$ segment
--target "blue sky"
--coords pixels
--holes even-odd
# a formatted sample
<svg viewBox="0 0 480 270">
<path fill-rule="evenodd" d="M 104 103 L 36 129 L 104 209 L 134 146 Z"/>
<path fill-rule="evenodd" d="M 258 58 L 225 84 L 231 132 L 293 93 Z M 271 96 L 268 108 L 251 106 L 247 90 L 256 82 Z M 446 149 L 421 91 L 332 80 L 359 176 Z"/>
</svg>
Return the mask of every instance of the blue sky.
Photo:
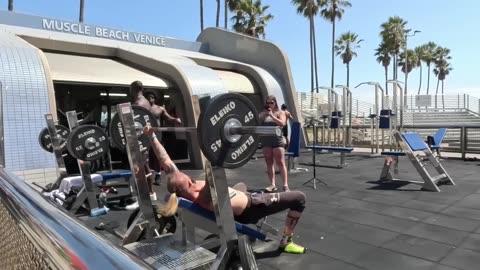
<svg viewBox="0 0 480 270">
<path fill-rule="evenodd" d="M 375 81 L 384 82 L 384 71 L 382 66 L 377 63 L 373 54 L 380 41 L 379 33 L 380 25 L 391 16 L 398 15 L 408 21 L 408 27 L 422 32 L 409 39 L 409 48 L 431 41 L 451 49 L 453 71 L 445 82 L 446 94 L 467 93 L 480 97 L 479 71 L 476 65 L 480 62 L 479 55 L 475 53 L 480 39 L 478 34 L 480 1 L 468 0 L 459 0 L 456 5 L 451 1 L 425 0 L 351 0 L 352 7 L 346 10 L 344 17 L 337 25 L 337 36 L 346 31 L 353 31 L 365 40 L 357 51 L 358 57 L 352 61 L 350 84 L 351 88 L 364 81 Z M 130 1 L 108 0 L 85 0 L 85 23 L 168 36 L 188 40 L 195 40 L 200 32 L 199 0 L 142 0 Z M 267 25 L 267 40 L 274 42 L 284 49 L 288 55 L 297 91 L 309 91 L 310 87 L 309 38 L 308 21 L 297 13 L 289 0 L 263 0 L 264 4 L 270 5 L 270 12 L 276 17 Z M 16 12 L 74 21 L 78 20 L 79 0 L 16 0 L 14 4 Z M 331 24 L 318 17 L 316 21 L 319 78 L 321 85 L 330 85 L 331 60 L 330 56 L 331 36 Z M 216 0 L 205 0 L 205 26 L 210 27 L 215 26 Z M 346 84 L 346 69 L 338 57 L 335 64 L 336 84 Z M 416 92 L 418 88 L 419 69 L 409 75 L 409 89 Z M 370 90 L 367 85 L 354 91 L 367 94 Z M 435 89 L 436 79 L 431 75 L 430 90 Z M 4 11 L 8 6 L 5 0 L 0 7 Z M 403 80 L 403 73 L 399 72 L 399 79 Z M 424 69 L 424 78 L 426 78 L 426 69 Z"/>
</svg>

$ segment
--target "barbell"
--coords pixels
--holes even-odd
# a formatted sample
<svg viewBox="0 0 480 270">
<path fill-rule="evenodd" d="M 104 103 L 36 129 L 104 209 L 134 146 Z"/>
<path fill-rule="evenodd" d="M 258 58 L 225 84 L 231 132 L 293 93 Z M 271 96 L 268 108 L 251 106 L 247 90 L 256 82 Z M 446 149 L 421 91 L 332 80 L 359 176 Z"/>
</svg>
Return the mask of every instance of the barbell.
<svg viewBox="0 0 480 270">
<path fill-rule="evenodd" d="M 227 168 L 237 168 L 242 166 L 251 159 L 258 147 L 258 136 L 282 136 L 282 131 L 280 127 L 268 126 L 259 126 L 258 114 L 252 102 L 240 94 L 228 93 L 215 96 L 206 104 L 205 109 L 201 111 L 198 121 L 197 127 L 158 127 L 157 121 L 155 117 L 149 110 L 139 106 L 133 105 L 132 110 L 137 136 L 139 140 L 139 148 L 145 151 L 151 147 L 148 137 L 143 133 L 143 129 L 148 123 L 155 132 L 173 132 L 196 133 L 200 147 L 206 158 L 214 165 L 221 166 Z M 110 133 L 113 146 L 124 151 L 126 142 L 123 126 L 118 113 L 112 119 L 110 127 Z"/>
<path fill-rule="evenodd" d="M 206 158 L 214 165 L 229 168 L 237 168 L 242 166 L 251 159 L 258 147 L 258 136 L 282 136 L 282 131 L 280 127 L 270 126 L 259 126 L 258 114 L 252 102 L 240 94 L 229 93 L 216 96 L 210 100 L 200 114 L 196 127 L 158 127 L 156 117 L 147 109 L 140 106 L 132 105 L 132 110 L 136 132 L 139 142 L 139 147 L 143 152 L 149 149 L 151 145 L 147 136 L 143 133 L 143 129 L 147 124 L 151 125 L 153 130 L 157 132 L 172 132 L 195 133 L 198 139 L 200 147 Z M 73 157 L 80 160 L 93 161 L 103 157 L 109 150 L 110 143 L 106 133 L 99 127 L 92 125 L 81 125 L 70 131 L 65 127 L 57 125 L 57 136 L 61 137 L 62 149 L 66 148 Z M 110 126 L 110 140 L 113 146 L 121 150 L 126 151 L 125 145 L 126 141 L 122 122 L 118 113 L 112 119 Z M 51 148 L 51 142 L 47 131 L 41 130 L 40 141 L 43 148 Z"/>
</svg>

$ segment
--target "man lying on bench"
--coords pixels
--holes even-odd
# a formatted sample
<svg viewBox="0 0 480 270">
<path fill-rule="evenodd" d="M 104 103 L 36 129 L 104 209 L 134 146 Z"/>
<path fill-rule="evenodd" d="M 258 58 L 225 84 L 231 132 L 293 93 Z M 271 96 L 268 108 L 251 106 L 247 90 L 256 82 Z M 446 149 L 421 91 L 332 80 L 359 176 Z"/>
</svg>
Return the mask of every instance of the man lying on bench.
<svg viewBox="0 0 480 270">
<path fill-rule="evenodd" d="M 284 230 L 284 234 L 280 242 L 280 246 L 285 252 L 289 253 L 302 254 L 306 252 L 306 248 L 293 243 L 293 231 L 305 207 L 306 197 L 302 192 L 294 191 L 277 193 L 253 194 L 230 188 L 229 189 L 232 209 L 236 220 L 241 223 L 254 224 L 264 217 L 270 215 L 289 209 Z M 183 197 L 191 201 L 208 210 L 213 211 L 213 205 L 208 185 L 203 181 L 196 181 L 184 173 L 180 172 L 156 137 L 152 129 L 147 125 L 143 130 L 150 139 L 152 143 L 152 149 L 157 156 L 161 166 L 164 170 L 167 178 L 167 189 L 171 193 L 166 206 L 162 209 L 161 214 L 165 216 L 171 216 L 176 213 L 178 206 L 178 197 Z"/>
</svg>

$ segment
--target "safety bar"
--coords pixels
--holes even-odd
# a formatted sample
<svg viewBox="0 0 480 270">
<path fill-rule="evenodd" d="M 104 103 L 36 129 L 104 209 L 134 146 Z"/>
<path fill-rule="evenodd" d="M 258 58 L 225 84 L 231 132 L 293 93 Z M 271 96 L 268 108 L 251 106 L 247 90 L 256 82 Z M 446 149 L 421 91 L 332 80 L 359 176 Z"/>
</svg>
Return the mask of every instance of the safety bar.
<svg viewBox="0 0 480 270">
<path fill-rule="evenodd" d="M 18 252 L 1 252 L 0 261 L 5 262 L 18 261 L 25 265 L 46 265 L 51 269 L 154 269 L 127 251 L 111 242 L 99 234 L 89 229 L 78 220 L 43 197 L 25 182 L 0 166 L 0 221 L 4 224 L 11 224 L 10 231 L 16 232 L 16 238 L 11 238 L 18 242 L 13 244 L 11 248 L 18 249 Z M 0 240 L 7 237 L 4 230 L 0 236 Z M 28 254 L 20 254 L 25 250 L 31 250 Z M 1 258 L 8 255 L 8 258 Z"/>
</svg>

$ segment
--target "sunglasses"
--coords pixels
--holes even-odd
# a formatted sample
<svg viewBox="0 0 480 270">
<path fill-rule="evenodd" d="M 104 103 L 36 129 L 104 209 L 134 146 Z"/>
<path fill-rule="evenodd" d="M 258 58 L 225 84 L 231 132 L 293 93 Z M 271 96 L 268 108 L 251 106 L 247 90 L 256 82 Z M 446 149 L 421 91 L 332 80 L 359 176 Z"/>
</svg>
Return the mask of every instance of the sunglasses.
<svg viewBox="0 0 480 270">
<path fill-rule="evenodd" d="M 270 105 L 271 104 L 276 104 L 273 102 L 267 102 L 265 103 Z"/>
</svg>

